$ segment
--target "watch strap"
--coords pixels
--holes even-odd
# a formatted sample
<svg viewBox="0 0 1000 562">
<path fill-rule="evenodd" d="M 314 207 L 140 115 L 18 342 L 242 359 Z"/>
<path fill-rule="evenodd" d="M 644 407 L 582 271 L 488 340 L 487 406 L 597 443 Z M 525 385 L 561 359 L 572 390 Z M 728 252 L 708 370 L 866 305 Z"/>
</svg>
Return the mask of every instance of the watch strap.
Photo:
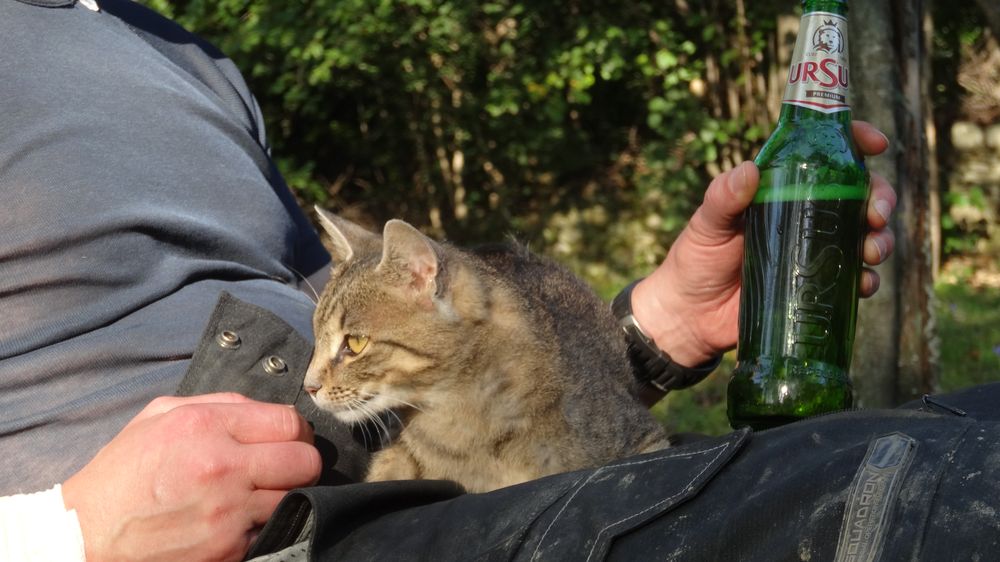
<svg viewBox="0 0 1000 562">
<path fill-rule="evenodd" d="M 631 295 L 633 288 L 641 279 L 627 285 L 614 299 L 611 304 L 612 311 L 623 330 L 627 346 L 627 352 L 635 375 L 639 382 L 649 385 L 665 393 L 669 391 L 689 387 L 701 381 L 717 368 L 723 356 L 719 355 L 695 367 L 687 367 L 674 362 L 666 352 L 662 351 L 642 329 L 632 312 Z"/>
</svg>

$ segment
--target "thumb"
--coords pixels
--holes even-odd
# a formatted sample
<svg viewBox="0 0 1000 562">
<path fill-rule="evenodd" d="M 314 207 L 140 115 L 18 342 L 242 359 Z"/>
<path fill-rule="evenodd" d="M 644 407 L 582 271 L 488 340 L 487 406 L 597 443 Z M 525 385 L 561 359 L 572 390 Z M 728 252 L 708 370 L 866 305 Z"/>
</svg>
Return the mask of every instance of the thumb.
<svg viewBox="0 0 1000 562">
<path fill-rule="evenodd" d="M 745 161 L 737 167 L 718 176 L 710 183 L 701 206 L 692 220 L 705 235 L 730 233 L 734 228 L 753 199 L 759 185 L 759 171 L 753 162 Z"/>
</svg>

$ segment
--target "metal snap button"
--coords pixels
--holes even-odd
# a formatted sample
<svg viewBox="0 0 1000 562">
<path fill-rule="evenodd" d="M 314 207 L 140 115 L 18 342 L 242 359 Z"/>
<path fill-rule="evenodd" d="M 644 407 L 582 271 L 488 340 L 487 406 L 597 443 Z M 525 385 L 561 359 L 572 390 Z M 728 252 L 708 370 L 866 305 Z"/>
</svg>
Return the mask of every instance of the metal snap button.
<svg viewBox="0 0 1000 562">
<path fill-rule="evenodd" d="M 241 340 L 237 333 L 229 330 L 225 330 L 218 334 L 217 339 L 218 346 L 228 349 L 235 349 L 239 348 L 241 344 Z"/>
<path fill-rule="evenodd" d="M 266 373 L 267 373 L 273 376 L 282 376 L 287 370 L 287 364 L 282 358 L 273 355 L 266 358 L 262 361 L 262 365 Z"/>
</svg>

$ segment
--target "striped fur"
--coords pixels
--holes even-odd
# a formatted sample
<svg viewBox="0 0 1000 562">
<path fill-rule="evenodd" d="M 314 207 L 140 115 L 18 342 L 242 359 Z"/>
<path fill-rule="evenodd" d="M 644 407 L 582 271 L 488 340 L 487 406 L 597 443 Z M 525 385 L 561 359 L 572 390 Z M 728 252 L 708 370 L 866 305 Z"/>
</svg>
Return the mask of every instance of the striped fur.
<svg viewBox="0 0 1000 562">
<path fill-rule="evenodd" d="M 321 210 L 321 221 L 329 237 L 335 264 L 330 281 L 319 300 L 314 320 L 316 349 L 304 383 L 318 405 L 350 423 L 378 419 L 390 411 L 404 426 L 394 441 L 374 455 L 367 480 L 422 478 L 451 479 L 474 491 L 485 491 L 555 473 L 599 464 L 634 453 L 656 450 L 668 446 L 663 429 L 627 391 L 631 377 L 620 332 L 607 307 L 585 284 L 562 267 L 511 244 L 467 251 L 431 240 L 403 221 L 390 221 L 380 236 Z M 350 348 L 350 340 L 358 347 L 363 338 L 366 343 L 358 353 Z"/>
</svg>

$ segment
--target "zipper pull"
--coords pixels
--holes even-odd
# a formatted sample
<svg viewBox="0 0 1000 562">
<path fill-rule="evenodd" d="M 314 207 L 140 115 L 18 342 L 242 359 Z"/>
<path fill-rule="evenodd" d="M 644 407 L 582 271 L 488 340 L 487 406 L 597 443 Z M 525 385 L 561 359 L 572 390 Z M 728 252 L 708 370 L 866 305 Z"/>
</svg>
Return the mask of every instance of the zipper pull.
<svg viewBox="0 0 1000 562">
<path fill-rule="evenodd" d="M 967 416 L 967 412 L 963 410 L 943 403 L 933 398 L 929 394 L 924 394 L 921 400 L 925 406 L 936 406 L 958 416 Z"/>
</svg>

